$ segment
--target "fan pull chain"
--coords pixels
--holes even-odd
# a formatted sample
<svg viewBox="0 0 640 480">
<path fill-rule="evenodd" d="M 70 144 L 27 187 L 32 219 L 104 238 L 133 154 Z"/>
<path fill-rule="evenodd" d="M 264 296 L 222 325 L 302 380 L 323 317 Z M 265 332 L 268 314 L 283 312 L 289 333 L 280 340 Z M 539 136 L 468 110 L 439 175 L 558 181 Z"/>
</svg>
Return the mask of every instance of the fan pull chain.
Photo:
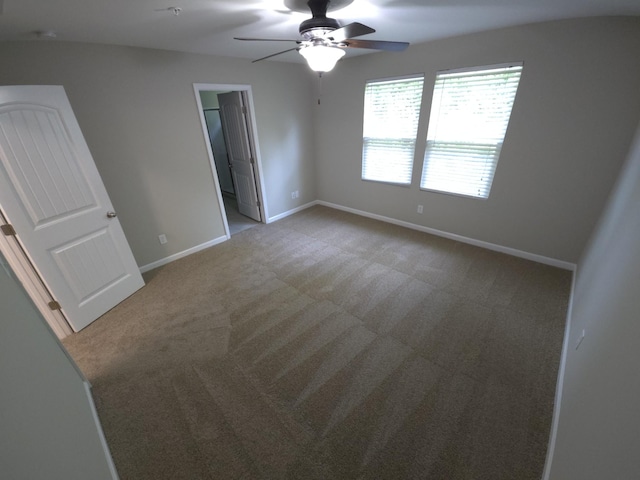
<svg viewBox="0 0 640 480">
<path fill-rule="evenodd" d="M 317 104 L 319 105 L 321 104 L 322 88 L 322 72 L 318 72 L 318 95 Z"/>
</svg>

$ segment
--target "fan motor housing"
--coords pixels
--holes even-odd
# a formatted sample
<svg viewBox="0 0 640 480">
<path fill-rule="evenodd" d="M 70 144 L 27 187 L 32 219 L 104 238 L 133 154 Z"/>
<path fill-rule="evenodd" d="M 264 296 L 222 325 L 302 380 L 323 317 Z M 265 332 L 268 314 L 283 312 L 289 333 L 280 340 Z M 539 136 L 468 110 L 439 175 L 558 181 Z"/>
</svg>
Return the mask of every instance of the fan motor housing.
<svg viewBox="0 0 640 480">
<path fill-rule="evenodd" d="M 311 30 L 317 29 L 321 29 L 331 31 L 340 28 L 340 25 L 338 21 L 332 18 L 324 17 L 316 17 L 305 20 L 301 23 L 299 27 L 299 33 L 302 34 Z"/>
</svg>

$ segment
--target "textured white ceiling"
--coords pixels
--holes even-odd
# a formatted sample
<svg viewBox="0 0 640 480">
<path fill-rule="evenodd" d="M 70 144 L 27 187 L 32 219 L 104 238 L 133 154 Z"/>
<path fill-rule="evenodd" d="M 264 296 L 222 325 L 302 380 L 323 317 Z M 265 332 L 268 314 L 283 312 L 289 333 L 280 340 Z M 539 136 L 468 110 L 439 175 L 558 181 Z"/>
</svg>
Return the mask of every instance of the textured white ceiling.
<svg viewBox="0 0 640 480">
<path fill-rule="evenodd" d="M 237 42 L 233 36 L 298 39 L 298 24 L 311 15 L 291 11 L 285 6 L 301 0 L 4 0 L 0 0 L 0 41 L 33 39 L 37 41 L 75 41 L 145 47 L 255 59 L 296 45 L 279 42 Z M 503 27 L 555 19 L 608 15 L 640 15 L 640 0 L 355 0 L 349 6 L 328 14 L 343 24 L 358 21 L 376 29 L 376 33 L 361 38 L 417 43 L 452 36 Z M 57 35 L 55 40 L 36 39 L 36 31 L 54 31 Z M 282 61 L 300 61 L 300 56 L 295 51 L 273 58 Z M 348 56 L 371 51 L 349 49 Z M 183 11 L 177 16 L 172 13 L 171 7 L 180 7 Z"/>
</svg>

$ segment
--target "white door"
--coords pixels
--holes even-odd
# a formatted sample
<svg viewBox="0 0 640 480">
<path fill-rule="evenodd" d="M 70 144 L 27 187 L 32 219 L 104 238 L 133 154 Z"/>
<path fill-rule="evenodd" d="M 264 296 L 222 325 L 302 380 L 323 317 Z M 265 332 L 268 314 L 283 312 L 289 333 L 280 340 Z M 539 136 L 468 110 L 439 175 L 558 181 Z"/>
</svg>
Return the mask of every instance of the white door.
<svg viewBox="0 0 640 480">
<path fill-rule="evenodd" d="M 77 332 L 143 286 L 143 281 L 113 208 L 63 88 L 59 86 L 2 86 L 0 90 L 0 206 L 6 218 L 14 227 L 17 239 L 23 246 L 34 266 L 57 301 L 73 329 Z"/>
<path fill-rule="evenodd" d="M 240 213 L 261 222 L 260 211 L 257 195 L 256 178 L 254 170 L 254 162 L 246 121 L 246 110 L 241 92 L 237 91 L 218 95 L 220 114 L 234 185 L 238 208 Z"/>
</svg>

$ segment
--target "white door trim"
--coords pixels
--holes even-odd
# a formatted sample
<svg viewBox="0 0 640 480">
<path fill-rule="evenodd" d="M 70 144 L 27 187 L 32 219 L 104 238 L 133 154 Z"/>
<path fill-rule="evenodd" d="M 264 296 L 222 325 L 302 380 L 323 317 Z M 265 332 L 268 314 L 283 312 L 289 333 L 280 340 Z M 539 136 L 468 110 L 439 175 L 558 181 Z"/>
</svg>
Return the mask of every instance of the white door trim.
<svg viewBox="0 0 640 480">
<path fill-rule="evenodd" d="M 15 237 L 11 237 L 0 234 L 0 250 L 8 263 L 14 274 L 18 279 L 32 300 L 35 305 L 58 338 L 62 339 L 74 332 L 60 310 L 53 311 L 48 307 L 48 303 L 54 299 L 38 274 Z M 5 219 L 0 211 L 0 224 L 6 224 Z"/>
<path fill-rule="evenodd" d="M 219 204 L 220 212 L 224 223 L 225 233 L 228 239 L 231 237 L 218 176 L 208 134 L 204 112 L 200 96 L 201 91 L 241 91 L 247 106 L 248 129 L 253 156 L 256 162 L 256 184 L 257 194 L 260 205 L 261 218 L 264 223 L 268 223 L 269 216 L 267 202 L 264 194 L 265 190 L 262 165 L 257 133 L 257 125 L 254 113 L 254 106 L 251 85 L 233 84 L 212 84 L 194 83 L 193 87 L 205 145 L 209 157 L 209 161 L 215 188 Z"/>
</svg>

